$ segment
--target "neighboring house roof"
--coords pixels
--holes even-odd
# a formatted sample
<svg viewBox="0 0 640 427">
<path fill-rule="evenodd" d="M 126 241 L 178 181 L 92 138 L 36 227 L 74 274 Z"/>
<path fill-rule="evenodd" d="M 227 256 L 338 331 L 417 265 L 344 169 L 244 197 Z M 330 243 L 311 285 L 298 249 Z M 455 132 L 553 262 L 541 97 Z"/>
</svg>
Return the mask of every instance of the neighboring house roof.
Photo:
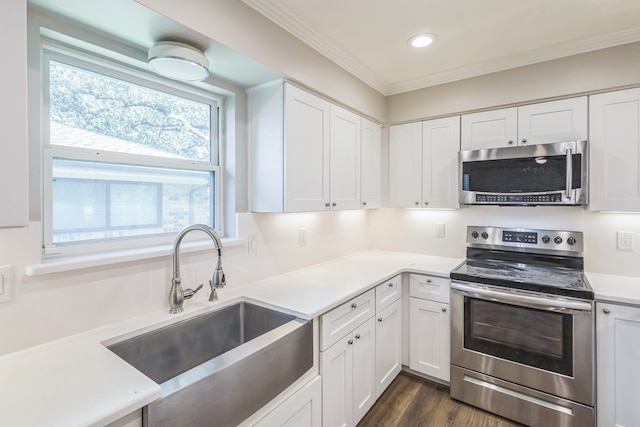
<svg viewBox="0 0 640 427">
<path fill-rule="evenodd" d="M 50 144 L 71 147 L 85 148 L 106 151 L 170 158 L 184 159 L 185 157 L 163 151 L 133 142 L 86 130 L 73 127 L 61 123 L 53 122 L 50 125 Z"/>
</svg>

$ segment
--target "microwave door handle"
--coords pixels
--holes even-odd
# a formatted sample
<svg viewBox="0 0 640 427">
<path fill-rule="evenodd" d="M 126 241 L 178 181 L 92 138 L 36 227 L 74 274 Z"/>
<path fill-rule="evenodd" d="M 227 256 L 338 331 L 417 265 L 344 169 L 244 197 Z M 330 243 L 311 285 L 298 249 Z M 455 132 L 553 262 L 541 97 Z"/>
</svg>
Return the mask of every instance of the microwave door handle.
<svg viewBox="0 0 640 427">
<path fill-rule="evenodd" d="M 566 154 L 566 196 L 569 201 L 572 197 L 572 174 L 573 176 L 572 167 L 572 149 L 567 147 Z"/>
</svg>

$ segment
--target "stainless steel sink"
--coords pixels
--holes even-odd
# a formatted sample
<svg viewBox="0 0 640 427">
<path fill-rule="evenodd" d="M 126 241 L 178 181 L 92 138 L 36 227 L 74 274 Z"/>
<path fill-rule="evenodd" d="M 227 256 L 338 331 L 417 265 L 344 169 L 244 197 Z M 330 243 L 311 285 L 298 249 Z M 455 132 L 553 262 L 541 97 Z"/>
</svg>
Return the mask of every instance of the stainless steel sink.
<svg viewBox="0 0 640 427">
<path fill-rule="evenodd" d="M 182 321 L 109 346 L 110 350 L 161 385 L 163 396 L 143 409 L 143 426 L 235 426 L 266 404 L 311 368 L 313 364 L 313 330 L 311 322 L 302 320 L 290 315 L 245 302 L 241 302 L 216 311 Z"/>
</svg>

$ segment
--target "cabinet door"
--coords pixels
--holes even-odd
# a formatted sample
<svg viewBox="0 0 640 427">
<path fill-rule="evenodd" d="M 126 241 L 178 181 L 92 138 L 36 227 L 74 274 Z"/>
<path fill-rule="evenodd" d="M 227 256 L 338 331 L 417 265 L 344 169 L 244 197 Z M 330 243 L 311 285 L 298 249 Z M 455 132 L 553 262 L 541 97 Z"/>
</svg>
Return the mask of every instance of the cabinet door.
<svg viewBox="0 0 640 427">
<path fill-rule="evenodd" d="M 508 108 L 464 115 L 461 118 L 461 150 L 469 150 L 484 149 L 516 145 L 517 137 L 517 108 Z"/>
<path fill-rule="evenodd" d="M 353 384 L 352 388 L 353 398 L 353 416 L 352 425 L 356 425 L 373 405 L 377 397 L 376 392 L 375 365 L 376 337 L 375 318 L 373 317 L 353 331 L 353 360 L 352 364 L 353 374 L 352 378 Z"/>
<path fill-rule="evenodd" d="M 640 333 L 640 307 L 633 307 L 610 304 L 596 303 L 597 347 L 597 426 L 617 426 L 624 427 L 637 426 L 640 419 L 640 406 L 638 400 L 640 396 Z"/>
<path fill-rule="evenodd" d="M 377 208 L 381 207 L 381 190 L 382 158 L 381 127 L 378 125 L 366 119 L 362 119 L 361 138 L 361 200 L 363 208 Z"/>
<path fill-rule="evenodd" d="M 380 312 L 376 316 L 376 349 L 375 353 L 376 357 L 376 397 L 379 397 L 401 371 L 402 363 L 402 327 L 401 300 L 398 298 L 395 302 Z"/>
<path fill-rule="evenodd" d="M 0 146 L 0 180 L 3 184 L 0 188 L 0 195 L 3 201 L 0 211 L 0 227 L 23 226 L 28 224 L 28 193 L 27 126 L 27 2 L 22 0 L 3 3 L 0 19 L 0 30 L 6 40 L 11 40 L 11 48 L 4 53 L 0 83 L 0 90 L 3 106 L 0 118 L 0 124 L 2 131 L 2 142 Z"/>
<path fill-rule="evenodd" d="M 390 207 L 403 207 L 408 208 L 421 206 L 422 178 L 422 122 L 390 126 L 389 155 L 389 201 Z"/>
<path fill-rule="evenodd" d="M 353 384 L 352 380 L 353 364 L 353 338 L 351 333 L 339 341 L 325 351 L 321 352 L 320 360 L 321 364 L 322 388 L 322 427 L 348 427 L 352 425 L 353 397 Z"/>
<path fill-rule="evenodd" d="M 310 382 L 261 420 L 254 425 L 257 427 L 321 427 L 322 423 L 321 406 L 321 377 L 318 376 Z"/>
<path fill-rule="evenodd" d="M 285 174 L 284 178 L 285 196 L 285 212 L 321 211 L 327 209 L 326 205 L 329 201 L 330 182 L 329 175 L 330 105 L 327 101 L 293 86 L 286 84 L 285 89 Z"/>
<path fill-rule="evenodd" d="M 450 378 L 450 320 L 449 305 L 432 301 L 410 298 L 410 369 L 448 382 Z"/>
<path fill-rule="evenodd" d="M 590 178 L 589 210 L 640 211 L 640 88 L 620 91 L 600 94 L 591 96 L 589 109 L 590 138 L 589 145 Z"/>
<path fill-rule="evenodd" d="M 438 208 L 458 208 L 458 152 L 460 148 L 460 116 L 451 117 L 423 122 L 423 128 L 422 135 L 423 139 L 422 146 L 423 165 L 422 170 L 422 193 L 423 207 Z"/>
<path fill-rule="evenodd" d="M 539 144 L 579 140 L 586 140 L 588 136 L 588 130 L 587 97 L 580 97 L 527 105 L 518 108 L 518 145 Z"/>
<path fill-rule="evenodd" d="M 361 118 L 357 115 L 338 106 L 331 105 L 330 137 L 330 191 L 331 209 L 360 209 L 361 175 Z"/>
</svg>

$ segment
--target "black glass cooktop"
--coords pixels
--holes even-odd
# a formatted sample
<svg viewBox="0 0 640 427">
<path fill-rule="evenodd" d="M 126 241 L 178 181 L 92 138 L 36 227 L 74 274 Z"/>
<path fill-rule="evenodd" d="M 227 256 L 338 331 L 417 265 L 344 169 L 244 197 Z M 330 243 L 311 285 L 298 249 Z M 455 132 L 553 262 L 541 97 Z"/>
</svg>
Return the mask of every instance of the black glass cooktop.
<svg viewBox="0 0 640 427">
<path fill-rule="evenodd" d="M 451 280 L 456 280 L 540 292 L 577 298 L 593 300 L 595 295 L 586 278 L 582 269 L 573 264 L 574 260 L 563 258 L 546 258 L 527 255 L 510 256 L 506 258 L 521 258 L 519 259 L 498 259 L 494 250 L 493 255 L 479 258 L 469 258 L 450 273 Z"/>
</svg>

